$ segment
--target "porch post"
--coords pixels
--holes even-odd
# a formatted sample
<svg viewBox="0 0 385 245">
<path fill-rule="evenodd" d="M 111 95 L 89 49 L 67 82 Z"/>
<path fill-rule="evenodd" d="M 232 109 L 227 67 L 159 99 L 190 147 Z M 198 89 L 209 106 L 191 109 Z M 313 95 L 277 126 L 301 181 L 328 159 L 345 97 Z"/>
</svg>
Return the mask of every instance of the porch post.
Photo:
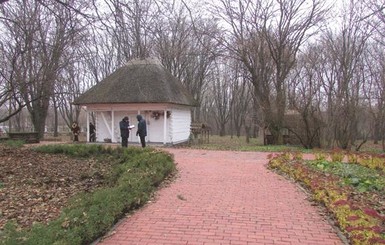
<svg viewBox="0 0 385 245">
<path fill-rule="evenodd" d="M 90 131 L 89 124 L 90 120 L 88 108 L 86 106 L 86 112 L 87 118 L 86 116 L 87 121 L 86 119 L 87 123 L 87 131 L 86 138 L 87 136 L 86 142 L 91 142 L 89 141 L 90 137 Z"/>
<path fill-rule="evenodd" d="M 162 115 L 164 115 L 164 119 L 163 132 L 164 136 L 163 143 L 165 145 L 167 141 L 167 133 L 166 135 L 167 131 L 167 110 L 164 110 L 164 114 Z"/>
<path fill-rule="evenodd" d="M 114 111 L 115 110 L 111 109 L 111 140 L 114 144 L 115 143 L 115 139 L 114 128 L 115 123 L 114 120 Z"/>
<path fill-rule="evenodd" d="M 145 118 L 145 115 L 142 115 L 143 119 L 146 120 L 146 126 L 147 124 L 147 118 Z M 139 109 L 137 112 L 137 115 L 141 115 L 141 111 Z M 148 140 L 149 135 L 148 137 L 149 133 L 148 128 L 147 126 L 147 137 L 146 137 Z M 141 143 L 139 139 L 138 141 L 138 137 L 136 137 L 136 141 L 140 143 L 139 144 Z M 137 120 L 136 119 L 137 119 L 135 115 L 135 119 L 133 119 L 137 121 L 135 121 L 136 123 L 137 124 L 138 124 Z M 147 142 L 147 140 L 145 141 Z"/>
</svg>

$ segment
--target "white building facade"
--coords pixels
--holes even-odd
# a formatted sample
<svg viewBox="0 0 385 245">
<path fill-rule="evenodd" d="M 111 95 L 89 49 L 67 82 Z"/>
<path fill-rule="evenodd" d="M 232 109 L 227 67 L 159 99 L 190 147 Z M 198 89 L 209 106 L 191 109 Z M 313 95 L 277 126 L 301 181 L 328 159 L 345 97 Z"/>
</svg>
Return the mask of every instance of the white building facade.
<svg viewBox="0 0 385 245">
<path fill-rule="evenodd" d="M 87 126 L 91 120 L 91 112 L 94 118 L 96 130 L 96 142 L 103 142 L 120 143 L 121 141 L 119 123 L 123 117 L 128 116 L 130 124 L 136 126 L 131 130 L 128 142 L 131 143 L 138 143 L 138 138 L 136 135 L 137 120 L 136 116 L 139 114 L 146 120 L 147 128 L 147 135 L 146 139 L 147 143 L 164 144 L 178 144 L 188 141 L 190 136 L 191 116 L 191 112 L 190 107 L 177 105 L 165 104 L 115 104 L 111 105 L 99 104 L 86 105 L 87 117 Z M 89 128 L 87 131 L 87 138 L 89 141 Z"/>
</svg>

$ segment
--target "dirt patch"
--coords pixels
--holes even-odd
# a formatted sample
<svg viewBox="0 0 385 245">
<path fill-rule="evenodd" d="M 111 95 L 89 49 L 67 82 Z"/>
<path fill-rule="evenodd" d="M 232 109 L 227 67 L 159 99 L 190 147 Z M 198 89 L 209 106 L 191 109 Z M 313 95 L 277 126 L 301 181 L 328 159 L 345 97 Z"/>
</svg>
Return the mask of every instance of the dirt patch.
<svg viewBox="0 0 385 245">
<path fill-rule="evenodd" d="M 25 147 L 20 149 L 9 148 L 0 144 L 0 229 L 2 229 L 7 221 L 12 220 L 16 222 L 20 227 L 27 228 L 31 226 L 34 222 L 46 223 L 58 217 L 62 208 L 65 206 L 69 198 L 80 192 L 87 191 L 91 191 L 103 184 L 104 178 L 111 167 L 94 159 L 77 159 L 64 155 L 39 153 Z"/>
</svg>

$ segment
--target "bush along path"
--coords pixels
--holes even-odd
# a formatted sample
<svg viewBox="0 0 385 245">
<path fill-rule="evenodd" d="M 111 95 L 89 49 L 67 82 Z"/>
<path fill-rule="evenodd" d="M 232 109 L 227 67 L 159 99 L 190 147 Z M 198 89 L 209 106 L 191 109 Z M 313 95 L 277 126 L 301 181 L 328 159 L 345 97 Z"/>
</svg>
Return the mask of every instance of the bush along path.
<svg viewBox="0 0 385 245">
<path fill-rule="evenodd" d="M 347 236 L 350 240 L 352 244 L 385 244 L 385 168 L 384 159 L 380 156 L 364 154 L 346 154 L 339 152 L 334 152 L 328 155 L 322 153 L 316 154 L 316 160 L 302 160 L 301 154 L 295 154 L 285 153 L 280 155 L 272 156 L 268 166 L 272 169 L 276 170 L 280 173 L 287 175 L 305 186 L 312 193 L 314 200 L 325 205 L 338 226 Z M 347 159 L 347 163 L 340 162 L 344 159 Z"/>
<path fill-rule="evenodd" d="M 96 189 L 78 193 L 69 200 L 61 212 L 60 216 L 47 224 L 41 223 L 34 224 L 31 228 L 21 228 L 16 222 L 8 222 L 0 233 L 0 244 L 69 244 L 73 245 L 80 244 L 88 244 L 104 234 L 121 218 L 128 212 L 142 205 L 148 201 L 157 186 L 176 169 L 171 154 L 149 148 L 144 149 L 133 147 L 126 149 L 121 148 L 113 149 L 95 145 L 80 145 L 49 145 L 40 147 L 35 151 L 56 154 L 65 154 L 60 156 L 72 156 L 75 163 L 80 163 L 76 159 L 98 158 L 93 163 L 111 166 L 109 173 L 103 177 L 103 185 Z M 30 160 L 36 165 L 42 164 L 47 168 L 48 163 L 39 163 L 39 159 L 48 159 L 38 157 Z M 79 167 L 74 164 L 72 167 L 75 171 Z M 8 182 L 5 182 L 3 188 L 7 188 Z M 57 159 L 56 164 L 60 164 L 61 160 Z"/>
</svg>

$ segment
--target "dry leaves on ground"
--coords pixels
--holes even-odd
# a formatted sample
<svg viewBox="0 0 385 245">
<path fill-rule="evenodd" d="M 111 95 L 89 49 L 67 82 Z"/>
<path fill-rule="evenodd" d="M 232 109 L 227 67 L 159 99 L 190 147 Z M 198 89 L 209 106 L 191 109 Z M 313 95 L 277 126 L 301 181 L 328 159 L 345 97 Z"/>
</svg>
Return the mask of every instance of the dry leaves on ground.
<svg viewBox="0 0 385 245">
<path fill-rule="evenodd" d="M 0 229 L 2 229 L 8 220 L 15 220 L 19 226 L 24 228 L 29 227 L 35 222 L 46 223 L 58 217 L 61 209 L 65 206 L 69 198 L 78 193 L 84 191 L 91 191 L 101 185 L 104 177 L 111 167 L 99 163 L 94 159 L 77 159 L 64 155 L 39 153 L 25 147 L 20 149 L 8 148 L 0 144 Z"/>
</svg>

